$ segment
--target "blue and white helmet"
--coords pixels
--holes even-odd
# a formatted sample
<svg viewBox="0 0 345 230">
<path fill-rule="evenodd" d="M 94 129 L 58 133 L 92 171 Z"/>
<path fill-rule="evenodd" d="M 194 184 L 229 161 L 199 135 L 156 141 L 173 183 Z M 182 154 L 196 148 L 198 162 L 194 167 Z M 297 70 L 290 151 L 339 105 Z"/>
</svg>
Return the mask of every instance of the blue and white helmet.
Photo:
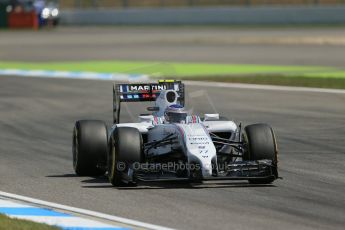
<svg viewBox="0 0 345 230">
<path fill-rule="evenodd" d="M 169 106 L 165 109 L 164 116 L 165 116 L 165 120 L 171 123 L 181 123 L 182 121 L 186 121 L 187 113 L 184 108 L 184 107 L 178 104 L 174 104 Z"/>
</svg>

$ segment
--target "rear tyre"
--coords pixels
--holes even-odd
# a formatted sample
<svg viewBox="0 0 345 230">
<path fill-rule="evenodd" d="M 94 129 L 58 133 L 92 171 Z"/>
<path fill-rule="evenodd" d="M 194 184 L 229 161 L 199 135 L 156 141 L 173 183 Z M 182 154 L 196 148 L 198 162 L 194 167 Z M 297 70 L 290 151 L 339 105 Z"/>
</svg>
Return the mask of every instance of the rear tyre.
<svg viewBox="0 0 345 230">
<path fill-rule="evenodd" d="M 73 146 L 72 150 L 73 154 L 73 167 L 77 175 L 82 176 L 97 176 L 104 175 L 106 170 L 105 167 L 100 167 L 106 165 L 107 150 L 107 128 L 104 122 L 95 120 L 82 120 L 76 122 L 73 133 Z"/>
<path fill-rule="evenodd" d="M 143 154 L 142 147 L 143 143 L 141 134 L 138 129 L 129 127 L 117 127 L 113 133 L 110 140 L 109 152 L 108 161 L 108 175 L 110 183 L 115 186 L 119 186 L 124 184 L 123 182 L 126 178 L 122 177 L 126 174 L 133 163 L 141 163 L 143 160 Z M 132 178 L 128 178 L 133 182 Z"/>
<path fill-rule="evenodd" d="M 265 124 L 254 124 L 245 127 L 244 140 L 246 145 L 246 149 L 243 158 L 245 160 L 261 160 L 265 159 L 272 160 L 274 167 L 275 165 L 274 173 L 277 178 L 277 145 L 274 133 L 272 129 L 269 125 Z M 250 183 L 257 184 L 268 184 L 273 182 L 276 178 L 271 178 L 267 179 L 253 179 L 249 180 Z"/>
</svg>

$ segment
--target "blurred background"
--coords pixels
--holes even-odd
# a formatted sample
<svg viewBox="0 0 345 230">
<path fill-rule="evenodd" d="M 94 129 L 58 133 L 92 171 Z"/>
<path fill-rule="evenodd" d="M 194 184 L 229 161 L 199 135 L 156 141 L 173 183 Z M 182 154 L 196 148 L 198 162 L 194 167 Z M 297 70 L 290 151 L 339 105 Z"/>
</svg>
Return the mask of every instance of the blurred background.
<svg viewBox="0 0 345 230">
<path fill-rule="evenodd" d="M 345 0 L 54 0 L 0 0 L 0 27 L 2 27 L 0 39 L 0 67 L 6 75 L 8 69 L 54 71 L 87 72 L 106 74 L 134 74 L 152 77 L 251 83 L 340 88 L 344 88 L 345 20 Z"/>
<path fill-rule="evenodd" d="M 302 5 L 309 4 L 313 5 L 324 4 L 340 4 L 345 2 L 344 0 L 59 0 L 60 4 L 62 8 L 102 7 L 159 7 L 178 6 L 182 7 L 189 6 L 225 6 L 248 5 L 246 6 L 255 5 L 267 5 L 271 4 L 280 5 Z"/>
</svg>

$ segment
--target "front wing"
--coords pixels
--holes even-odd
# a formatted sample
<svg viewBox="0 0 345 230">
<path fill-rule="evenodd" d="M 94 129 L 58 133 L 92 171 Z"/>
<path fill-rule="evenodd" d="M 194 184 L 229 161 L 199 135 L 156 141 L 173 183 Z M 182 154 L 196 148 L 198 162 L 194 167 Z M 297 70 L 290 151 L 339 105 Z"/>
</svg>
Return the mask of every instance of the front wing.
<svg viewBox="0 0 345 230">
<path fill-rule="evenodd" d="M 240 180 L 263 179 L 278 179 L 277 168 L 272 161 L 268 160 L 261 160 L 259 161 L 249 161 L 233 162 L 226 165 L 225 169 L 219 170 L 210 177 L 204 178 L 197 178 L 203 180 Z M 134 171 L 133 177 L 140 181 L 172 181 L 191 180 L 196 179 L 186 176 L 188 175 L 182 176 L 178 173 L 170 170 L 161 170 L 140 170 Z"/>
</svg>

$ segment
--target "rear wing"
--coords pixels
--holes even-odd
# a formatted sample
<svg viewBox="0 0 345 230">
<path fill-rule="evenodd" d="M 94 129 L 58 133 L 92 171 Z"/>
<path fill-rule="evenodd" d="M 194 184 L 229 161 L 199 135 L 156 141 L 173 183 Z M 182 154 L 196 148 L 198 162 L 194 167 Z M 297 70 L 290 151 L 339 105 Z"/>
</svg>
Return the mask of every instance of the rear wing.
<svg viewBox="0 0 345 230">
<path fill-rule="evenodd" d="M 161 80 L 156 83 L 142 83 L 138 84 L 134 83 L 128 84 L 113 84 L 113 123 L 115 124 L 119 123 L 120 118 L 121 102 L 142 102 L 155 101 L 158 96 L 162 90 L 175 90 L 178 95 L 178 101 L 183 107 L 185 103 L 185 90 L 184 85 L 181 81 L 171 80 Z"/>
</svg>

